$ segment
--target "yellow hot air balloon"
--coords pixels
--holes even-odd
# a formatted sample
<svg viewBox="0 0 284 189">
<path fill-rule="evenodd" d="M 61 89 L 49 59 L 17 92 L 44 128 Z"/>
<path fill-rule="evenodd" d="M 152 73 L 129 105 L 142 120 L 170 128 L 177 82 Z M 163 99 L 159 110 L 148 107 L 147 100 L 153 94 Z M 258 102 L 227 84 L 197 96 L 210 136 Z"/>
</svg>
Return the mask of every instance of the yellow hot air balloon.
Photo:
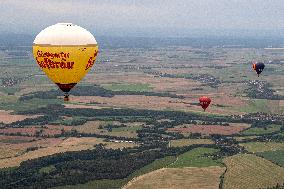
<svg viewBox="0 0 284 189">
<path fill-rule="evenodd" d="M 94 64 L 98 53 L 98 46 L 96 41 L 94 37 L 90 32 L 79 26 L 69 23 L 59 23 L 48 27 L 41 31 L 36 37 L 33 44 L 33 54 L 36 62 L 45 73 L 52 81 L 58 85 L 58 86 L 65 94 L 64 100 L 69 101 L 68 93 L 86 74 Z"/>
</svg>

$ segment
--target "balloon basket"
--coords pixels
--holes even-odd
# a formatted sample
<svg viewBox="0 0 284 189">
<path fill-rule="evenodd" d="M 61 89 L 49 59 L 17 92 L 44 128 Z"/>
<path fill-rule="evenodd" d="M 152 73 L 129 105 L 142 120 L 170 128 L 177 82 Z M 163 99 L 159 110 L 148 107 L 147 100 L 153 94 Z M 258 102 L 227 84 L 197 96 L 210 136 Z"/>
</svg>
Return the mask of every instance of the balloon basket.
<svg viewBox="0 0 284 189">
<path fill-rule="evenodd" d="M 69 100 L 69 95 L 67 94 L 65 94 L 64 99 L 65 102 L 68 102 Z"/>
</svg>

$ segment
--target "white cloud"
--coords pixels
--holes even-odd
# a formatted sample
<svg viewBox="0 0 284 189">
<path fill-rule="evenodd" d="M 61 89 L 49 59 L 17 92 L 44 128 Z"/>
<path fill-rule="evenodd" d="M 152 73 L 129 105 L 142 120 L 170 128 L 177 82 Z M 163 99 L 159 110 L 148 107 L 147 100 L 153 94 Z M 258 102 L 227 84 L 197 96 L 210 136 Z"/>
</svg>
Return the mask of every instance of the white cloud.
<svg viewBox="0 0 284 189">
<path fill-rule="evenodd" d="M 277 30 L 284 30 L 284 25 L 283 21 L 284 17 L 284 2 L 280 0 L 198 0 L 120 0 L 64 0 L 60 1 L 54 0 L 7 0 L 1 1 L 0 8 L 0 20 L 1 26 L 0 31 L 27 32 L 37 32 L 45 27 L 58 22 L 72 22 L 79 25 L 96 30 L 97 32 L 102 33 L 115 30 L 119 32 L 131 31 L 142 32 L 147 29 L 170 30 L 177 33 L 183 30 L 202 29 L 208 30 L 225 29 L 254 29 L 258 30 L 270 28 Z"/>
</svg>

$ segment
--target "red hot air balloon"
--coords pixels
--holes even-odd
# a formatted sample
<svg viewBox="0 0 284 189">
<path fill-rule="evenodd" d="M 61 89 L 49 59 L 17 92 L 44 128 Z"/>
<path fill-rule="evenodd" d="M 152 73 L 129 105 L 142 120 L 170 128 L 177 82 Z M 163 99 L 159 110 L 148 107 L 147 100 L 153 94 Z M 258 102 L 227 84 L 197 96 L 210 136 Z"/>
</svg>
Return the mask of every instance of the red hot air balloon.
<svg viewBox="0 0 284 189">
<path fill-rule="evenodd" d="M 211 101 L 211 99 L 209 97 L 203 96 L 199 98 L 200 105 L 204 110 L 204 112 L 209 105 L 210 105 Z"/>
</svg>

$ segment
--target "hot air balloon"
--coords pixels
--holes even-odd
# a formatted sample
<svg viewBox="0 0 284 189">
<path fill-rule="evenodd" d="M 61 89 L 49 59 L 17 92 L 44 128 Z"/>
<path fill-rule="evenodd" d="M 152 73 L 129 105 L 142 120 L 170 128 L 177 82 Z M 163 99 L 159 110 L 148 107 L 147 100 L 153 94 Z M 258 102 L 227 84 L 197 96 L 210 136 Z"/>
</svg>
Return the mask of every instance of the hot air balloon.
<svg viewBox="0 0 284 189">
<path fill-rule="evenodd" d="M 260 62 L 256 62 L 258 63 L 253 63 L 253 69 L 255 70 L 258 75 L 259 78 L 259 75 L 263 70 L 265 67 L 264 63 Z"/>
<path fill-rule="evenodd" d="M 98 46 L 96 41 L 94 37 L 90 32 L 83 28 L 79 26 L 75 25 L 71 23 L 59 23 L 48 27 L 41 31 L 36 37 L 33 43 L 33 52 L 34 58 L 36 62 L 39 66 L 45 73 L 65 94 L 64 100 L 67 101 L 69 100 L 68 92 L 82 79 L 91 68 L 94 64 L 98 53 Z"/>
<path fill-rule="evenodd" d="M 210 104 L 211 103 L 211 99 L 209 97 L 203 96 L 199 98 L 200 105 L 204 110 L 205 111 Z"/>
</svg>

